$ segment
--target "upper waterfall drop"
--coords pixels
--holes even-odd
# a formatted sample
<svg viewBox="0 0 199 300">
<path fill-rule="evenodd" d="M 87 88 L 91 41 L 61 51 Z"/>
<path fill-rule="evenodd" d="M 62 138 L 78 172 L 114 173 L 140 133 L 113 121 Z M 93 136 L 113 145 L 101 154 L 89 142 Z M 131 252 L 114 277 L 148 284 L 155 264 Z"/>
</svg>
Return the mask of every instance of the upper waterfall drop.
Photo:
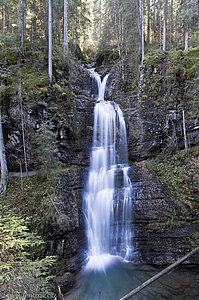
<svg viewBox="0 0 199 300">
<path fill-rule="evenodd" d="M 87 183 L 83 198 L 84 202 L 88 244 L 88 260 L 87 269 L 104 269 L 108 263 L 113 260 L 116 255 L 127 259 L 132 251 L 132 231 L 131 227 L 132 221 L 132 188 L 130 179 L 128 176 L 128 154 L 127 149 L 126 126 L 123 114 L 118 104 L 104 100 L 105 90 L 107 81 L 109 74 L 105 76 L 102 82 L 98 74 L 92 68 L 91 76 L 94 77 L 98 84 L 98 93 L 97 102 L 94 109 L 94 119 L 93 144 L 90 159 L 90 166 Z"/>
<path fill-rule="evenodd" d="M 104 100 L 106 85 L 108 78 L 110 74 L 108 74 L 104 77 L 102 81 L 101 82 L 101 78 L 100 76 L 95 70 L 95 68 L 87 70 L 89 71 L 92 78 L 96 81 L 98 89 L 98 93 L 97 100 L 102 100 L 102 101 Z"/>
</svg>

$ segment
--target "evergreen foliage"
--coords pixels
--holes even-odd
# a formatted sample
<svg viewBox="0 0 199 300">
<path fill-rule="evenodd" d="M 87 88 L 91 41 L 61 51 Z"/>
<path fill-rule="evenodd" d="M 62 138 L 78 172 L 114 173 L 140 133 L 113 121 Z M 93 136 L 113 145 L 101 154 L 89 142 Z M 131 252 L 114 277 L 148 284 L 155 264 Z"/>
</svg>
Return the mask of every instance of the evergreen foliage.
<svg viewBox="0 0 199 300">
<path fill-rule="evenodd" d="M 6 295 L 10 299 L 28 299 L 32 297 L 43 299 L 46 295 L 51 293 L 47 291 L 47 283 L 51 277 L 47 274 L 49 269 L 54 263 L 57 257 L 50 256 L 39 259 L 34 259 L 34 249 L 44 243 L 39 236 L 29 231 L 28 228 L 29 220 L 18 216 L 9 208 L 1 203 L 0 206 L 0 283 L 0 296 L 5 297 Z"/>
</svg>

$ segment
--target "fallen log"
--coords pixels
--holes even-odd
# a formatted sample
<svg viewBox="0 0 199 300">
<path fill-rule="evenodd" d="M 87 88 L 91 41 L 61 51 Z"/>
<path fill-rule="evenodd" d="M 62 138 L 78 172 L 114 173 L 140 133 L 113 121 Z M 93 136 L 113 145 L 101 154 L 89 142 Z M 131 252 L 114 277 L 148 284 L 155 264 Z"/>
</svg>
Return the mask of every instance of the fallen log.
<svg viewBox="0 0 199 300">
<path fill-rule="evenodd" d="M 146 287 L 161 277 L 165 275 L 188 259 L 199 252 L 199 247 L 196 248 L 190 252 L 185 256 L 180 259 L 176 262 L 166 268 L 145 282 L 144 283 L 133 290 L 128 294 L 119 299 L 121 300 L 125 300 L 130 299 L 130 298 L 138 293 Z"/>
</svg>

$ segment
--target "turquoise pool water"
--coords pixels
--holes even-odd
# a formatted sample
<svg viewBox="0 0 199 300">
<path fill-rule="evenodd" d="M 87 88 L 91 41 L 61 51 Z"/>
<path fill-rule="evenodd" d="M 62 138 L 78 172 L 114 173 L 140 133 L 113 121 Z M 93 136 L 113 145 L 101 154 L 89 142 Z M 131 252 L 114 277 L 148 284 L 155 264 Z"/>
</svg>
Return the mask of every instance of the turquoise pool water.
<svg viewBox="0 0 199 300">
<path fill-rule="evenodd" d="M 65 295 L 64 300 L 118 300 L 133 289 L 140 285 L 154 275 L 164 269 L 146 265 L 135 265 L 131 263 L 125 263 L 118 259 L 113 262 L 105 271 L 82 271 L 77 278 L 76 284 L 72 290 Z M 195 300 L 199 299 L 199 268 L 182 267 L 164 276 L 133 297 L 132 300 L 161 300 L 165 299 L 174 300 Z"/>
</svg>

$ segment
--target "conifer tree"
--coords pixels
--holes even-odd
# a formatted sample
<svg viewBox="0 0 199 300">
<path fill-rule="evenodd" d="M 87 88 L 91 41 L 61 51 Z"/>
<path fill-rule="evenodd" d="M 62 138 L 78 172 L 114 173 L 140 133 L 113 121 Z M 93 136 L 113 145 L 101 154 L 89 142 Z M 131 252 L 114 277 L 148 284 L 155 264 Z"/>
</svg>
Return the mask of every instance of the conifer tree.
<svg viewBox="0 0 199 300">
<path fill-rule="evenodd" d="M 167 0 L 164 0 L 164 7 L 163 22 L 163 51 L 166 51 L 166 41 L 167 25 Z"/>
<path fill-rule="evenodd" d="M 50 84 L 51 86 L 52 80 L 52 4 L 51 0 L 49 0 L 49 11 L 48 28 L 48 33 L 49 37 L 48 35 L 49 43 L 49 50 L 48 48 L 49 52 L 48 63 L 48 68 Z"/>
<path fill-rule="evenodd" d="M 67 26 L 68 20 L 67 13 L 68 1 L 66 0 L 64 0 L 64 57 L 65 55 L 66 50 L 68 53 L 68 24 Z"/>
</svg>

